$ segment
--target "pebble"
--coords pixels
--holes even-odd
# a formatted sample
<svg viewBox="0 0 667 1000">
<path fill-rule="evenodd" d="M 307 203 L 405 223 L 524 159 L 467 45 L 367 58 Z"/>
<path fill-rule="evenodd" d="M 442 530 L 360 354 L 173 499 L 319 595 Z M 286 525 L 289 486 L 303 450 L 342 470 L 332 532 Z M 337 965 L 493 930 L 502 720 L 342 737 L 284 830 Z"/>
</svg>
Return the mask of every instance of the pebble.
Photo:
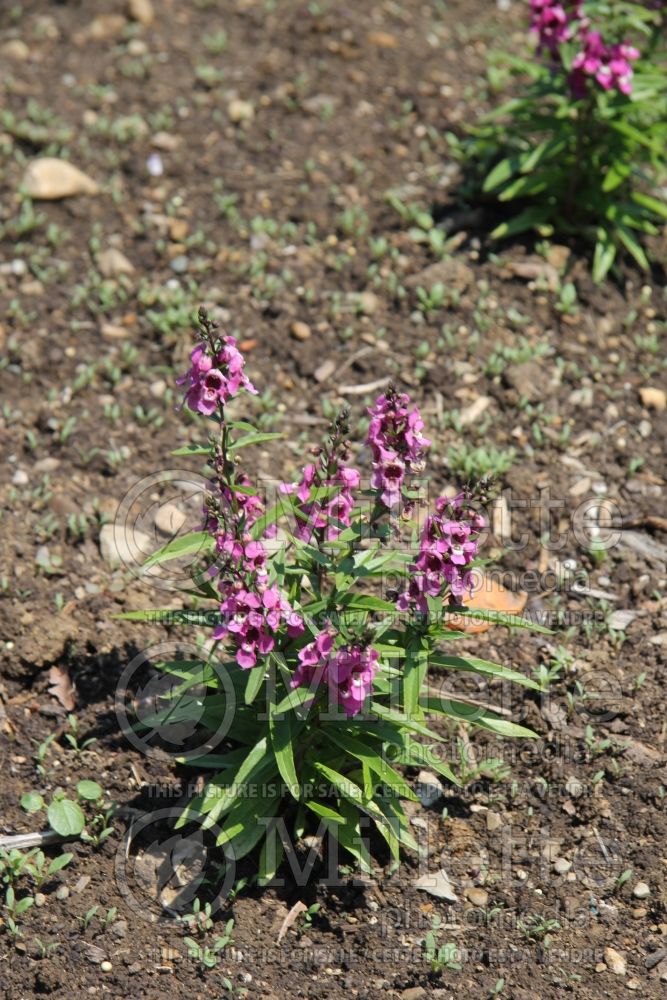
<svg viewBox="0 0 667 1000">
<path fill-rule="evenodd" d="M 293 338 L 299 341 L 305 341 L 311 338 L 312 332 L 310 326 L 304 322 L 300 321 L 295 321 L 291 327 L 291 334 Z"/>
<path fill-rule="evenodd" d="M 49 473 L 58 469 L 61 463 L 59 459 L 54 457 L 46 457 L 36 462 L 33 467 L 33 470 L 38 473 Z"/>
<path fill-rule="evenodd" d="M 111 972 L 113 967 L 111 962 L 107 960 L 101 962 L 100 966 L 101 972 L 107 973 Z"/>
<path fill-rule="evenodd" d="M 317 382 L 324 382 L 336 371 L 336 364 L 332 359 L 328 359 L 315 369 L 314 373 L 314 377 Z"/>
<path fill-rule="evenodd" d="M 662 411 L 667 408 L 667 393 L 662 389 L 654 387 L 643 387 L 639 389 L 639 393 L 642 404 L 647 408 Z"/>
<path fill-rule="evenodd" d="M 28 475 L 25 471 L 21 469 L 17 469 L 12 478 L 12 484 L 16 486 L 24 486 L 28 485 L 29 479 Z"/>
<path fill-rule="evenodd" d="M 40 907 L 44 906 L 47 900 L 45 894 L 40 892 L 36 892 L 34 896 L 34 902 L 35 906 Z"/>
<path fill-rule="evenodd" d="M 625 976 L 627 968 L 627 961 L 624 956 L 612 947 L 606 947 L 604 950 L 604 960 L 606 965 L 613 974 L 620 976 Z"/>
<path fill-rule="evenodd" d="M 475 906 L 483 908 L 487 906 L 489 897 L 488 892 L 482 888 L 476 887 L 473 887 L 464 889 L 464 894 L 467 900 Z"/>
<path fill-rule="evenodd" d="M 557 873 L 562 874 L 566 874 L 570 870 L 572 866 L 572 862 L 564 858 L 558 857 L 554 862 L 554 868 Z"/>
<path fill-rule="evenodd" d="M 380 300 L 376 294 L 370 291 L 367 291 L 360 293 L 357 299 L 357 303 L 360 310 L 364 315 L 370 316 L 376 313 L 380 304 Z"/>
<path fill-rule="evenodd" d="M 158 399 L 163 397 L 167 388 L 167 382 L 163 379 L 159 379 L 149 385 L 149 392 L 153 397 Z"/>
<path fill-rule="evenodd" d="M 486 815 L 486 824 L 488 832 L 493 832 L 498 829 L 503 825 L 502 817 L 496 812 L 492 810 L 489 810 Z"/>
<path fill-rule="evenodd" d="M 174 503 L 166 503 L 157 509 L 154 521 L 156 526 L 159 531 L 166 535 L 173 536 L 177 533 L 186 521 L 186 516 Z"/>
<path fill-rule="evenodd" d="M 21 184 L 23 192 L 35 200 L 57 200 L 81 194 L 94 195 L 99 194 L 99 186 L 92 178 L 67 161 L 51 157 L 43 157 L 31 161 L 25 170 Z"/>
<path fill-rule="evenodd" d="M 131 261 L 118 249 L 111 247 L 100 253 L 97 259 L 98 268 L 103 277 L 108 278 L 112 278 L 122 274 L 130 274 L 134 272 L 134 267 Z"/>
<path fill-rule="evenodd" d="M 12 39 L 4 44 L 0 50 L 0 54 L 7 59 L 12 59 L 18 61 L 27 61 L 30 57 L 30 50 L 26 43 L 20 39 Z"/>
<path fill-rule="evenodd" d="M 60 885 L 55 893 L 56 899 L 63 901 L 68 898 L 70 894 L 70 889 L 65 885 Z"/>
<path fill-rule="evenodd" d="M 235 98 L 229 102 L 227 110 L 230 120 L 236 124 L 252 120 L 255 114 L 253 105 L 249 102 L 241 99 Z"/>
<path fill-rule="evenodd" d="M 633 894 L 636 898 L 640 899 L 644 899 L 649 896 L 651 892 L 650 888 L 648 884 L 640 880 L 635 886 L 633 890 Z"/>
<path fill-rule="evenodd" d="M 144 26 L 148 26 L 153 23 L 155 16 L 154 9 L 151 0 L 128 0 L 127 9 L 129 17 Z"/>
<path fill-rule="evenodd" d="M 421 770 L 418 775 L 417 779 L 416 790 L 419 800 L 423 806 L 428 808 L 436 802 L 443 796 L 444 792 L 443 786 L 435 774 L 425 770 Z"/>
<path fill-rule="evenodd" d="M 569 776 L 565 783 L 565 789 L 572 798 L 580 798 L 584 793 L 585 789 L 581 781 L 575 776 Z"/>
<path fill-rule="evenodd" d="M 187 272 L 189 265 L 189 260 L 187 256 L 183 255 L 178 255 L 170 262 L 170 266 L 173 271 L 178 274 L 183 274 Z"/>
<path fill-rule="evenodd" d="M 103 323 L 101 329 L 102 336 L 111 339 L 123 339 L 129 336 L 129 330 L 126 328 L 117 324 L 109 323 Z"/>
<path fill-rule="evenodd" d="M 402 1000 L 424 1000 L 428 995 L 426 989 L 422 987 L 413 987 L 405 990 L 401 993 Z"/>
<path fill-rule="evenodd" d="M 106 524 L 100 529 L 99 543 L 101 558 L 113 569 L 121 565 L 138 567 L 143 563 L 154 547 L 152 539 L 145 533 L 137 529 L 124 531 L 123 529 L 116 531 L 113 524 Z"/>
</svg>

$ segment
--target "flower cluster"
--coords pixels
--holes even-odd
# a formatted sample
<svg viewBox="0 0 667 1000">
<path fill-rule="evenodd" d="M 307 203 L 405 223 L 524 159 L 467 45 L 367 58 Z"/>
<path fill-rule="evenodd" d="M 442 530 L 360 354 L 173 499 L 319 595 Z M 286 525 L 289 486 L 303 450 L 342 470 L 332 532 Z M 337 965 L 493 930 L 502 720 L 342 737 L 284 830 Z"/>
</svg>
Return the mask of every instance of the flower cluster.
<svg viewBox="0 0 667 1000">
<path fill-rule="evenodd" d="M 368 410 L 370 421 L 367 440 L 373 455 L 373 472 L 371 480 L 371 487 L 381 491 L 380 501 L 388 508 L 395 507 L 400 503 L 405 473 L 418 473 L 424 469 L 424 453 L 431 443 L 422 433 L 424 424 L 417 407 L 409 408 L 410 402 L 408 394 L 400 394 L 390 387 Z"/>
<path fill-rule="evenodd" d="M 210 416 L 243 388 L 255 395 L 257 391 L 243 371 L 245 363 L 243 356 L 236 346 L 236 338 L 227 335 L 214 346 L 204 343 L 198 345 L 191 353 L 191 367 L 176 383 L 180 385 L 186 385 L 185 402 L 189 409 Z"/>
<path fill-rule="evenodd" d="M 316 686 L 323 682 L 327 683 L 332 702 L 339 705 L 348 717 L 357 716 L 371 691 L 378 664 L 378 652 L 371 647 L 343 646 L 333 653 L 334 632 L 326 628 L 310 643 L 301 649 L 298 655 L 299 663 L 291 682 L 292 689 L 301 686 Z"/>
<path fill-rule="evenodd" d="M 484 529 L 486 523 L 484 517 L 469 506 L 469 496 L 464 492 L 453 498 L 441 497 L 436 501 L 435 512 L 427 518 L 421 536 L 418 557 L 410 567 L 410 575 L 407 588 L 397 599 L 397 608 L 400 612 L 414 609 L 423 614 L 428 613 L 427 596 L 438 597 L 448 588 L 454 598 L 459 599 L 473 586 L 470 566 L 477 553 L 479 533 Z"/>
<path fill-rule="evenodd" d="M 578 97 L 584 96 L 586 89 L 586 80 L 593 77 L 603 89 L 608 90 L 615 88 L 621 93 L 627 95 L 631 94 L 633 72 L 631 63 L 640 57 L 639 49 L 625 43 L 606 45 L 598 31 L 587 31 L 582 34 L 581 39 L 583 47 L 574 58 L 569 80 L 574 95 Z"/>
<path fill-rule="evenodd" d="M 557 2 L 557 0 L 531 0 L 531 29 L 538 35 L 538 51 L 547 50 L 557 64 L 562 61 L 560 46 L 564 43 L 577 39 L 581 47 L 574 57 L 568 77 L 568 82 L 574 97 L 579 98 L 586 96 L 588 80 L 594 80 L 605 90 L 617 89 L 621 94 L 628 95 L 632 92 L 633 69 L 631 64 L 640 57 L 639 50 L 625 42 L 610 44 L 604 42 L 599 31 L 590 30 L 590 22 L 584 13 L 582 0 Z"/>
<path fill-rule="evenodd" d="M 360 475 L 357 469 L 339 464 L 331 476 L 320 475 L 318 468 L 313 464 L 308 464 L 303 469 L 301 482 L 297 484 L 282 484 L 280 488 L 283 493 L 296 495 L 299 502 L 294 530 L 295 536 L 303 541 L 309 541 L 315 532 L 319 532 L 326 541 L 333 541 L 344 528 L 350 526 L 354 500 L 352 491 L 360 486 Z M 319 499 L 317 495 L 319 489 L 326 499 Z M 316 493 L 311 499 L 313 489 Z"/>
<path fill-rule="evenodd" d="M 531 0 L 531 29 L 538 35 L 538 47 L 539 51 L 546 49 L 554 56 L 558 55 L 559 46 L 573 38 L 575 31 L 575 23 L 583 18 L 582 2 L 555 2 L 555 0 Z"/>
<path fill-rule="evenodd" d="M 213 639 L 232 638 L 236 644 L 236 661 L 242 669 L 251 669 L 256 665 L 258 657 L 266 655 L 274 649 L 276 635 L 282 626 L 286 623 L 288 636 L 296 637 L 304 631 L 303 620 L 292 608 L 288 601 L 275 586 L 268 587 L 259 582 L 254 590 L 245 589 L 241 582 L 224 582 L 221 588 L 223 599 L 220 609 L 225 619 L 213 632 Z"/>
</svg>

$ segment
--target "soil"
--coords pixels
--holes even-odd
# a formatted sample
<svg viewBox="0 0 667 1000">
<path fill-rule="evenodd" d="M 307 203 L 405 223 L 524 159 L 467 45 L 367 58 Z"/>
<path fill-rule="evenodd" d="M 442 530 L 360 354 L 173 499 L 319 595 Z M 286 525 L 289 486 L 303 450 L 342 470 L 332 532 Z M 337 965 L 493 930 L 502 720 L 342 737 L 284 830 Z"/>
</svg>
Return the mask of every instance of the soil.
<svg viewBox="0 0 667 1000">
<path fill-rule="evenodd" d="M 41 830 L 46 822 L 18 805 L 23 793 L 70 790 L 84 777 L 96 780 L 120 810 L 99 847 L 71 840 L 72 862 L 44 883 L 38 903 L 20 917 L 21 937 L 10 935 L 6 907 L 0 923 L 0 994 L 8 1000 L 37 996 L 172 997 L 503 997 L 514 998 L 664 996 L 667 967 L 665 671 L 667 628 L 664 450 L 667 412 L 640 390 L 664 389 L 665 273 L 639 274 L 628 265 L 617 282 L 594 288 L 582 246 L 487 245 L 480 211 L 460 203 L 461 169 L 447 140 L 495 100 L 485 76 L 490 44 L 524 45 L 523 4 L 382 2 L 347 4 L 285 0 L 186 3 L 155 0 L 152 24 L 141 24 L 143 3 L 68 2 L 3 5 L 0 22 L 3 69 L 0 141 L 4 157 L 0 278 L 3 471 L 0 595 L 1 834 Z M 539 733 L 539 741 L 500 741 L 474 728 L 451 733 L 449 756 L 465 781 L 411 816 L 428 856 L 392 872 L 380 851 L 372 879 L 344 869 L 336 885 L 327 884 L 326 854 L 305 886 L 284 867 L 282 887 L 242 889 L 219 906 L 207 944 L 233 919 L 233 940 L 210 970 L 188 955 L 184 926 L 159 908 L 131 865 L 137 848 L 169 839 L 169 816 L 199 773 L 127 741 L 116 710 L 125 669 L 143 649 L 193 640 L 182 628 L 121 624 L 114 613 L 180 603 L 176 592 L 102 556 L 99 532 L 119 514 L 127 536 L 154 548 L 166 539 L 154 519 L 168 501 L 196 523 L 201 465 L 169 452 L 201 437 L 201 424 L 174 409 L 199 304 L 241 339 L 259 398 L 239 404 L 238 414 L 286 435 L 278 446 L 248 453 L 249 472 L 265 479 L 291 477 L 338 407 L 347 401 L 358 430 L 380 380 L 391 378 L 420 404 L 433 441 L 432 485 L 440 490 L 507 458 L 499 478 L 512 530 L 498 508 L 485 549 L 488 573 L 529 594 L 528 611 L 558 629 L 553 637 L 495 629 L 465 639 L 460 648 L 526 672 L 561 664 L 546 694 L 434 678 L 493 703 Z M 22 204 L 19 192 L 27 162 L 41 155 L 66 157 L 100 184 L 100 194 Z M 441 262 L 387 193 L 432 215 L 453 240 Z M 452 966 L 432 970 L 422 943 L 437 916 L 439 943 L 457 946 Z M 445 901 L 415 887 L 419 876 L 445 868 L 457 901 Z M 622 526 L 597 553 L 589 522 L 610 513 Z M 424 312 L 417 291 L 440 280 L 446 301 Z M 295 921 L 277 943 L 282 921 L 297 901 L 320 909 Z M 564 310 L 558 283 L 576 284 L 575 306 Z M 131 263 L 130 273 L 102 275 L 114 266 L 112 248 Z M 141 832 L 142 815 L 169 813 Z M 235 876 L 253 875 L 251 860 Z"/>
</svg>

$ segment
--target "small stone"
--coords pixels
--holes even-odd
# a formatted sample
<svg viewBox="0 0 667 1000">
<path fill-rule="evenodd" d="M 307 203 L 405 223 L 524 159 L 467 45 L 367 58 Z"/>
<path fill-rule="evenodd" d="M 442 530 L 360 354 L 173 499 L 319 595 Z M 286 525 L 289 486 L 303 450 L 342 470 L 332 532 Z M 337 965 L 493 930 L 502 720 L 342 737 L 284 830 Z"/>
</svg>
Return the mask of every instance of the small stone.
<svg viewBox="0 0 667 1000">
<path fill-rule="evenodd" d="M 43 907 L 47 901 L 47 897 L 42 892 L 37 892 L 34 896 L 34 905 L 38 907 Z"/>
<path fill-rule="evenodd" d="M 155 16 L 154 9 L 151 0 L 128 0 L 127 9 L 129 17 L 133 20 L 145 26 L 149 26 L 153 23 Z"/>
<path fill-rule="evenodd" d="M 312 332 L 310 326 L 304 322 L 300 321 L 295 321 L 291 327 L 291 334 L 293 338 L 299 341 L 305 341 L 311 338 Z"/>
<path fill-rule="evenodd" d="M 562 271 L 566 266 L 571 254 L 570 248 L 566 246 L 557 244 L 552 244 L 547 250 L 546 255 L 546 259 L 548 263 L 559 271 Z"/>
<path fill-rule="evenodd" d="M 568 401 L 571 405 L 586 408 L 591 408 L 593 405 L 594 399 L 592 386 L 584 386 L 574 390 L 568 395 Z"/>
<path fill-rule="evenodd" d="M 380 304 L 380 300 L 374 292 L 368 291 L 364 291 L 358 295 L 357 301 L 359 310 L 365 315 L 370 316 L 376 313 Z"/>
<path fill-rule="evenodd" d="M 336 364 L 333 360 L 328 359 L 314 370 L 314 377 L 317 382 L 324 382 L 336 371 Z"/>
<path fill-rule="evenodd" d="M 99 254 L 97 259 L 97 263 L 99 270 L 103 277 L 108 278 L 116 277 L 122 274 L 130 274 L 134 272 L 134 267 L 130 260 L 118 249 L 110 247 Z"/>
<path fill-rule="evenodd" d="M 150 394 L 155 398 L 158 399 L 163 397 L 167 388 L 167 384 L 164 379 L 160 379 L 150 384 L 149 389 Z"/>
<path fill-rule="evenodd" d="M 24 486 L 28 485 L 29 479 L 28 475 L 25 471 L 21 469 L 17 469 L 12 478 L 12 484 L 16 486 Z"/>
<path fill-rule="evenodd" d="M 486 824 L 488 832 L 493 832 L 498 829 L 503 825 L 502 817 L 496 812 L 492 810 L 489 810 L 486 815 Z"/>
<path fill-rule="evenodd" d="M 255 112 L 253 105 L 249 102 L 241 99 L 235 98 L 230 101 L 227 108 L 229 117 L 234 124 L 238 124 L 250 121 L 254 118 Z"/>
<path fill-rule="evenodd" d="M 424 1000 L 428 995 L 426 989 L 422 987 L 413 987 L 405 990 L 401 993 L 402 1000 Z"/>
<path fill-rule="evenodd" d="M 418 775 L 417 779 L 416 790 L 419 800 L 423 806 L 427 808 L 433 805 L 443 796 L 444 792 L 443 786 L 435 774 L 425 770 L 421 770 Z"/>
<path fill-rule="evenodd" d="M 59 467 L 61 463 L 59 459 L 54 457 L 46 457 L 36 462 L 33 467 L 33 470 L 38 473 L 50 473 L 54 471 Z"/>
<path fill-rule="evenodd" d="M 123 565 L 129 568 L 139 568 L 151 552 L 154 547 L 152 539 L 145 533 L 129 525 L 124 526 L 111 524 L 102 525 L 99 538 L 100 553 L 103 560 L 113 569 Z"/>
<path fill-rule="evenodd" d="M 187 272 L 189 265 L 189 261 L 187 256 L 181 254 L 175 257 L 170 263 L 171 269 L 177 274 L 183 274 Z"/>
<path fill-rule="evenodd" d="M 163 131 L 155 133 L 151 140 L 151 145 L 156 149 L 168 152 L 173 152 L 181 145 L 181 139 L 179 136 Z"/>
<path fill-rule="evenodd" d="M 454 292 L 462 293 L 475 281 L 475 273 L 467 264 L 455 258 L 437 262 L 418 273 L 409 277 L 404 284 L 411 288 L 423 287 L 429 291 L 435 284 L 443 284 L 447 293 Z"/>
<path fill-rule="evenodd" d="M 386 49 L 396 49 L 398 45 L 398 41 L 396 36 L 387 32 L 381 31 L 373 31 L 368 34 L 368 40 L 370 44 L 376 47 Z"/>
<path fill-rule="evenodd" d="M 582 796 L 585 790 L 581 781 L 575 776 L 569 776 L 566 780 L 565 785 L 565 789 L 572 798 L 578 798 Z"/>
<path fill-rule="evenodd" d="M 26 296 L 39 296 L 43 295 L 45 290 L 42 282 L 34 278 L 33 280 L 23 281 L 20 287 L 21 292 Z"/>
<path fill-rule="evenodd" d="M 113 40 L 122 32 L 127 22 L 123 15 L 110 13 L 112 14 L 103 14 L 96 17 L 82 30 L 75 34 L 74 40 L 77 45 L 82 45 L 89 40 L 91 41 L 104 42 Z"/>
<path fill-rule="evenodd" d="M 129 330 L 126 328 L 117 324 L 109 323 L 103 323 L 101 329 L 101 333 L 103 337 L 110 339 L 122 339 L 129 336 Z"/>
<path fill-rule="evenodd" d="M 87 887 L 91 880 L 91 877 L 86 875 L 82 875 L 77 881 L 73 887 L 73 891 L 78 894 L 80 894 Z"/>
<path fill-rule="evenodd" d="M 645 899 L 651 894 L 651 890 L 649 886 L 646 882 L 640 881 L 635 886 L 633 890 L 633 894 L 636 898 L 641 899 Z"/>
<path fill-rule="evenodd" d="M 555 871 L 559 874 L 566 874 L 570 870 L 572 866 L 572 862 L 564 858 L 558 857 L 554 862 L 554 867 Z"/>
<path fill-rule="evenodd" d="M 639 391 L 640 398 L 642 403 L 646 408 L 661 411 L 665 410 L 667 406 L 667 394 L 664 390 L 654 387 L 642 387 Z"/>
<path fill-rule="evenodd" d="M 110 973 L 113 967 L 111 962 L 107 960 L 101 961 L 100 967 L 101 971 L 105 973 Z"/>
<path fill-rule="evenodd" d="M 188 235 L 189 227 L 187 220 L 178 218 L 170 218 L 168 224 L 169 234 L 172 241 L 178 243 L 182 243 Z"/>
<path fill-rule="evenodd" d="M 55 893 L 56 898 L 60 901 L 64 901 L 69 897 L 70 893 L 68 886 L 64 885 L 60 885 Z"/>
<path fill-rule="evenodd" d="M 635 919 L 644 919 L 648 914 L 648 910 L 644 907 L 637 907 L 632 910 L 632 917 Z"/>
<path fill-rule="evenodd" d="M 606 965 L 613 974 L 620 976 L 625 976 L 627 968 L 627 961 L 624 956 L 612 947 L 606 947 L 604 950 L 604 960 Z"/>
<path fill-rule="evenodd" d="M 489 897 L 488 892 L 482 888 L 476 887 L 465 888 L 464 893 L 466 899 L 475 906 L 482 908 L 487 906 Z"/>
<path fill-rule="evenodd" d="M 4 44 L 0 50 L 0 53 L 3 57 L 17 61 L 27 61 L 30 57 L 30 50 L 26 43 L 20 39 L 12 39 Z"/>
<path fill-rule="evenodd" d="M 161 157 L 159 153 L 155 152 L 150 154 L 147 158 L 146 163 L 146 167 L 149 174 L 153 177 L 159 177 L 163 175 L 164 171 L 164 165 Z"/>
<path fill-rule="evenodd" d="M 99 187 L 95 181 L 68 161 L 50 157 L 41 157 L 29 163 L 24 173 L 21 186 L 24 193 L 35 200 L 57 200 L 81 194 L 94 195 L 99 194 Z"/>
<path fill-rule="evenodd" d="M 154 519 L 156 528 L 162 533 L 171 537 L 175 536 L 186 521 L 186 516 L 174 503 L 166 503 L 159 507 Z"/>
</svg>

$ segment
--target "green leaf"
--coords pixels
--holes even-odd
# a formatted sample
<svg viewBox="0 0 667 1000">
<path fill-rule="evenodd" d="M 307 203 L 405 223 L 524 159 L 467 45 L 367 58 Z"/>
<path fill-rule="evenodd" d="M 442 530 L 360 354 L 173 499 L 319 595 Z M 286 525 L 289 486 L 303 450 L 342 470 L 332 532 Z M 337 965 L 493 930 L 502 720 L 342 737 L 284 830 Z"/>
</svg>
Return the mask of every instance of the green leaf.
<svg viewBox="0 0 667 1000">
<path fill-rule="evenodd" d="M 62 836 L 67 837 L 80 835 L 85 826 L 85 817 L 81 808 L 76 802 L 64 798 L 54 800 L 48 807 L 47 814 L 49 823 L 53 830 Z"/>
<path fill-rule="evenodd" d="M 419 641 L 411 639 L 408 643 L 405 652 L 405 660 L 402 681 L 402 698 L 404 711 L 411 718 L 418 718 L 423 717 L 419 704 L 419 698 L 428 668 L 428 658 L 426 650 Z"/>
<path fill-rule="evenodd" d="M 26 912 L 33 905 L 35 901 L 34 897 L 30 896 L 26 896 L 20 900 L 15 904 L 14 911 L 15 915 L 19 916 Z"/>
<path fill-rule="evenodd" d="M 492 239 L 502 239 L 516 235 L 532 228 L 538 228 L 543 227 L 548 220 L 551 213 L 550 207 L 545 207 L 531 206 L 521 212 L 510 220 L 502 223 L 494 229 L 490 235 Z"/>
<path fill-rule="evenodd" d="M 413 791 L 400 774 L 393 769 L 380 755 L 377 749 L 369 746 L 361 740 L 346 732 L 338 730 L 333 727 L 328 727 L 326 731 L 328 738 L 343 750 L 363 763 L 389 787 L 394 795 L 416 801 L 417 797 Z"/>
<path fill-rule="evenodd" d="M 603 238 L 598 237 L 595 248 L 593 261 L 592 276 L 595 284 L 600 284 L 604 279 L 612 266 L 616 256 L 617 248 L 615 243 L 609 239 L 608 235 L 606 231 Z"/>
<path fill-rule="evenodd" d="M 491 171 L 484 180 L 482 188 L 483 192 L 490 193 L 496 190 L 516 175 L 519 170 L 521 165 L 521 161 L 519 155 L 515 155 L 501 160 Z"/>
<path fill-rule="evenodd" d="M 667 202 L 655 198 L 641 192 L 633 192 L 631 196 L 636 203 L 663 219 L 667 221 Z"/>
<path fill-rule="evenodd" d="M 265 442 L 270 440 L 283 439 L 285 435 L 281 433 L 273 432 L 256 432 L 245 435 L 229 445 L 228 452 L 231 454 L 245 447 Z"/>
<path fill-rule="evenodd" d="M 360 830 L 360 816 L 353 804 L 344 798 L 340 802 L 339 807 L 345 822 L 337 824 L 325 819 L 328 830 L 333 836 L 356 860 L 361 870 L 368 874 L 372 874 L 371 860 L 366 841 Z"/>
<path fill-rule="evenodd" d="M 415 732 L 430 739 L 443 742 L 445 738 L 430 730 L 424 725 L 410 718 L 406 715 L 387 708 L 377 702 L 373 701 L 370 708 L 371 714 L 377 715 L 381 720 L 394 723 L 399 727 L 407 731 Z"/>
<path fill-rule="evenodd" d="M 430 658 L 430 665 L 435 666 L 493 676 L 536 690 L 542 690 L 537 682 L 521 673 L 512 669 L 504 667 L 498 664 L 475 657 L 469 657 L 447 656 L 435 651 Z"/>
<path fill-rule="evenodd" d="M 74 855 L 71 853 L 65 853 L 52 860 L 47 869 L 47 873 L 49 876 L 54 874 L 68 865 L 71 861 Z"/>
<path fill-rule="evenodd" d="M 615 227 L 615 231 L 618 235 L 618 238 L 641 268 L 645 270 L 650 270 L 650 265 L 644 250 L 631 230 L 623 225 L 619 224 Z"/>
<path fill-rule="evenodd" d="M 210 455 L 212 447 L 194 444 L 191 444 L 174 450 L 172 450 L 170 454 L 175 457 L 190 456 Z"/>
<path fill-rule="evenodd" d="M 103 790 L 100 784 L 92 780 L 86 779 L 79 781 L 76 787 L 77 794 L 82 798 L 88 801 L 95 801 L 101 798 L 103 794 Z"/>
<path fill-rule="evenodd" d="M 529 729 L 502 718 L 491 712 L 477 706 L 447 698 L 437 699 L 427 697 L 422 700 L 424 706 L 427 711 L 438 714 L 485 729 L 501 736 L 517 738 L 538 738 L 538 735 Z"/>
<path fill-rule="evenodd" d="M 553 635 L 553 630 L 520 616 L 494 611 L 478 610 L 465 607 L 457 607 L 449 606 L 444 613 L 445 621 L 450 614 L 455 618 L 459 616 L 482 620 L 497 624 L 513 627 L 527 629 L 543 634 Z"/>
<path fill-rule="evenodd" d="M 29 813 L 34 813 L 45 807 L 45 802 L 41 794 L 33 792 L 23 793 L 20 799 L 20 806 Z"/>
<path fill-rule="evenodd" d="M 284 845 L 279 835 L 273 830 L 268 830 L 260 853 L 258 869 L 258 884 L 261 886 L 267 885 L 273 881 L 279 868 L 284 856 Z"/>
<path fill-rule="evenodd" d="M 330 807 L 316 801 L 310 800 L 306 800 L 305 805 L 313 812 L 321 818 L 326 819 L 334 823 L 344 823 L 345 821 L 343 816 Z"/>
<path fill-rule="evenodd" d="M 253 668 L 249 672 L 245 693 L 245 705 L 251 705 L 254 701 L 264 682 L 266 674 L 266 667 L 262 661 Z"/>
<path fill-rule="evenodd" d="M 190 533 L 172 540 L 159 550 L 151 555 L 143 564 L 142 568 L 144 572 L 156 565 L 178 558 L 195 553 L 201 555 L 213 551 L 216 543 L 214 537 L 206 531 Z"/>
<path fill-rule="evenodd" d="M 293 737 L 290 716 L 285 716 L 281 719 L 276 719 L 275 714 L 271 712 L 269 722 L 269 729 L 272 749 L 274 753 L 279 772 L 291 795 L 298 801 L 301 797 L 300 785 L 295 766 L 293 751 Z"/>
</svg>

